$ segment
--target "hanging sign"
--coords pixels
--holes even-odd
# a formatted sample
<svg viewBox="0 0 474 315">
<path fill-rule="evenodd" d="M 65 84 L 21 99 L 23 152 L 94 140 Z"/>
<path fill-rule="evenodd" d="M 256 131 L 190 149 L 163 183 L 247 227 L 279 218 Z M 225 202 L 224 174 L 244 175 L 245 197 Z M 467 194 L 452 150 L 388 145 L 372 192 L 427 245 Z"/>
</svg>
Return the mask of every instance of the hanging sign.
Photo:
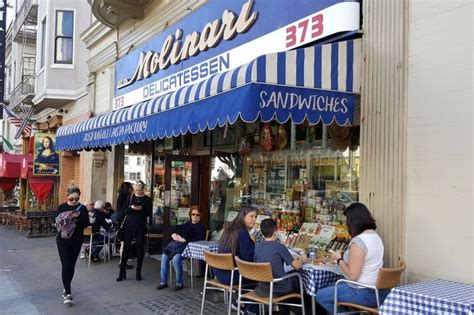
<svg viewBox="0 0 474 315">
<path fill-rule="evenodd" d="M 59 175 L 59 156 L 55 149 L 56 143 L 56 135 L 49 133 L 36 133 L 34 138 L 35 142 L 34 151 L 34 156 L 33 175 Z"/>
<path fill-rule="evenodd" d="M 208 3 L 147 43 L 136 49 L 116 62 L 114 110 L 141 102 L 176 90 L 184 86 L 196 83 L 206 79 L 215 74 L 235 68 L 249 62 L 262 55 L 293 49 L 338 33 L 358 30 L 360 26 L 360 5 L 358 1 L 328 0 L 315 1 L 311 0 L 241 0 L 229 1 L 209 0 Z"/>
</svg>

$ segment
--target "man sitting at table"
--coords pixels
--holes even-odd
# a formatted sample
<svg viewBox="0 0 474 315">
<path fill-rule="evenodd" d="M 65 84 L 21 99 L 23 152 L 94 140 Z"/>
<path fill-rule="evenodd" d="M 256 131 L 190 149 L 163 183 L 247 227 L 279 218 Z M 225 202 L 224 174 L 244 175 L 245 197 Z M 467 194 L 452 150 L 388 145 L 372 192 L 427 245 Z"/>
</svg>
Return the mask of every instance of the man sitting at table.
<svg viewBox="0 0 474 315">
<path fill-rule="evenodd" d="M 103 242 L 103 241 L 107 242 L 107 237 L 99 233 L 101 228 L 108 230 L 111 226 L 111 220 L 107 218 L 106 214 L 105 205 L 104 201 L 99 200 L 95 202 L 94 207 L 91 218 L 93 218 L 92 223 L 93 243 L 97 244 L 91 250 L 91 260 L 94 262 L 100 262 L 99 254 L 103 247 L 98 244 Z"/>
<path fill-rule="evenodd" d="M 287 248 L 277 240 L 278 238 L 277 225 L 275 221 L 271 219 L 264 219 L 261 223 L 260 227 L 262 233 L 265 238 L 264 242 L 257 243 L 255 249 L 255 254 L 254 258 L 255 262 L 270 262 L 272 269 L 273 278 L 280 278 L 286 275 L 284 264 L 290 265 L 296 270 L 300 269 L 307 260 L 305 255 L 293 257 Z M 275 297 L 293 293 L 300 293 L 299 280 L 297 277 L 291 277 L 282 281 L 274 283 L 273 289 L 273 293 Z M 260 282 L 258 287 L 256 289 L 256 294 L 265 297 L 269 295 L 270 287 L 269 283 Z"/>
</svg>

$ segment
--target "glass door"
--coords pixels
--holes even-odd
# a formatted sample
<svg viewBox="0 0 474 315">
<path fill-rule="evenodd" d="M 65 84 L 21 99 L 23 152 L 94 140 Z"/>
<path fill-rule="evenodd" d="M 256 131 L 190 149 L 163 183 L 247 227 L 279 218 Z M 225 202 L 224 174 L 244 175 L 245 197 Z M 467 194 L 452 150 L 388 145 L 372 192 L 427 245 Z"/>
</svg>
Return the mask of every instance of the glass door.
<svg viewBox="0 0 474 315">
<path fill-rule="evenodd" d="M 164 203 L 165 207 L 164 218 L 164 240 L 166 244 L 176 225 L 183 224 L 189 220 L 189 211 L 191 206 L 199 203 L 199 170 L 198 157 L 190 157 L 168 156 L 166 161 L 165 176 L 165 180 Z"/>
</svg>

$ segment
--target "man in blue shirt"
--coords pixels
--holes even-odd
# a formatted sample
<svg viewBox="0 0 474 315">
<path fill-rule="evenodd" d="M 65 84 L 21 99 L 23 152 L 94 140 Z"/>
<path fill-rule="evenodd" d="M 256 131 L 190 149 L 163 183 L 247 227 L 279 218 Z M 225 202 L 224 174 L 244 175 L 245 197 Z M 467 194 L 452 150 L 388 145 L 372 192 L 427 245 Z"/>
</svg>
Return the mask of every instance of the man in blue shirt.
<svg viewBox="0 0 474 315">
<path fill-rule="evenodd" d="M 293 257 L 289 251 L 284 245 L 277 241 L 278 237 L 277 229 L 277 225 L 275 221 L 271 219 L 266 219 L 261 222 L 260 228 L 262 233 L 265 238 L 264 242 L 256 243 L 254 260 L 257 262 L 271 262 L 272 272 L 274 278 L 280 278 L 286 275 L 284 264 L 291 265 L 296 270 L 300 269 L 303 264 L 307 261 L 307 257 L 305 255 Z M 299 281 L 297 277 L 292 277 L 279 282 L 274 283 L 273 290 L 274 296 L 282 296 L 287 294 L 296 292 L 299 293 Z M 262 281 L 256 289 L 256 294 L 263 296 L 269 296 L 269 283 L 263 283 Z"/>
</svg>

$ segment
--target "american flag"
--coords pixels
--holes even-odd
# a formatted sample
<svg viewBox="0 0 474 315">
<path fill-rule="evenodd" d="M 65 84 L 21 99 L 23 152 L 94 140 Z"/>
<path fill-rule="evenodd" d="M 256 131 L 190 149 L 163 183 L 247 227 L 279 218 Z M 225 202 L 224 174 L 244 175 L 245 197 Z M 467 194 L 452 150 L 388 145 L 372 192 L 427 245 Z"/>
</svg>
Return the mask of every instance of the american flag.
<svg viewBox="0 0 474 315">
<path fill-rule="evenodd" d="M 4 105 L 3 108 L 4 109 L 7 116 L 7 121 L 14 125 L 18 128 L 20 128 L 23 122 L 24 121 L 20 119 L 6 108 Z M 30 123 L 28 123 L 23 130 L 23 134 L 25 134 L 29 135 L 31 132 L 32 128 L 32 124 Z"/>
</svg>

